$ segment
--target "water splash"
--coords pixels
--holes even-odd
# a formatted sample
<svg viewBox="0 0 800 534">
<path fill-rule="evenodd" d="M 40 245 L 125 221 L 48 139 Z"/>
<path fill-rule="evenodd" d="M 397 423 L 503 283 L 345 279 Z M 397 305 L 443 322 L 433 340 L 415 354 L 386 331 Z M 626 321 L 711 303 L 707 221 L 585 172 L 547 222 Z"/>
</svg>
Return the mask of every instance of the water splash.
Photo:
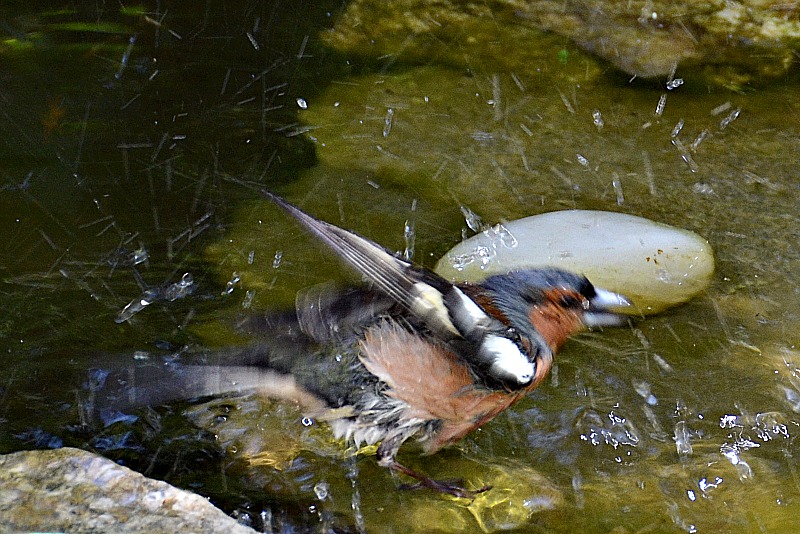
<svg viewBox="0 0 800 534">
<path fill-rule="evenodd" d="M 612 175 L 612 185 L 616 195 L 616 202 L 618 206 L 622 206 L 624 202 L 624 195 L 621 180 L 617 172 L 613 172 Z"/>
<path fill-rule="evenodd" d="M 683 118 L 681 118 L 676 124 L 673 128 L 671 132 L 671 137 L 674 138 L 678 136 L 682 130 L 684 126 L 684 122 L 685 123 Z"/>
<path fill-rule="evenodd" d="M 615 450 L 625 446 L 633 447 L 637 446 L 640 440 L 638 432 L 632 423 L 626 418 L 619 416 L 612 411 L 607 415 L 611 425 L 607 426 L 598 417 L 591 417 L 598 420 L 591 424 L 588 431 L 580 435 L 580 439 L 588 442 L 595 447 L 603 444 L 611 446 Z"/>
<path fill-rule="evenodd" d="M 655 112 L 656 117 L 661 117 L 664 111 L 666 104 L 667 96 L 666 92 L 660 96 Z"/>
<path fill-rule="evenodd" d="M 790 436 L 787 425 L 781 422 L 782 416 L 779 412 L 767 412 L 757 414 L 755 418 L 755 430 L 759 438 L 765 442 L 778 438 L 790 439 Z"/>
<path fill-rule="evenodd" d="M 696 162 L 695 162 L 690 152 L 678 137 L 673 137 L 671 140 L 672 145 L 676 148 L 682 160 L 686 163 L 689 168 L 691 172 L 695 173 L 699 170 Z"/>
<path fill-rule="evenodd" d="M 732 122 L 738 118 L 741 112 L 741 108 L 737 108 L 728 115 L 721 120 L 719 125 L 719 129 L 722 130 L 726 129 Z"/>
<path fill-rule="evenodd" d="M 604 120 L 600 111 L 600 110 L 595 109 L 592 113 L 593 121 L 593 123 L 597 128 L 599 132 L 604 126 Z"/>
<path fill-rule="evenodd" d="M 666 87 L 669 90 L 673 90 L 683 85 L 684 81 L 682 78 L 677 78 L 667 82 Z"/>
<path fill-rule="evenodd" d="M 650 385 L 647 381 L 633 379 L 633 385 L 635 390 L 645 401 L 648 405 L 653 406 L 658 405 L 658 399 L 652 393 L 650 389 Z"/>
<path fill-rule="evenodd" d="M 243 309 L 250 309 L 254 300 L 255 296 L 255 290 L 247 290 L 244 298 L 241 305 Z"/>
<path fill-rule="evenodd" d="M 462 205 L 460 209 L 467 225 L 469 229 L 476 233 L 485 230 L 486 226 L 481 217 L 469 208 L 469 207 Z"/>
<path fill-rule="evenodd" d="M 675 426 L 674 433 L 674 437 L 677 453 L 680 457 L 684 457 L 692 455 L 693 449 L 689 430 L 685 421 L 678 421 Z"/>
<path fill-rule="evenodd" d="M 413 259 L 415 251 L 415 245 L 416 233 L 414 223 L 407 219 L 404 224 L 404 233 L 403 231 L 405 245 L 403 253 L 403 260 L 410 261 Z"/>
<path fill-rule="evenodd" d="M 330 485 L 325 482 L 319 482 L 314 485 L 313 490 L 316 496 L 320 501 L 324 501 L 329 497 L 330 491 Z"/>
<path fill-rule="evenodd" d="M 238 272 L 233 272 L 231 277 L 226 283 L 225 289 L 221 292 L 221 296 L 226 296 L 231 294 L 234 290 L 236 285 L 240 282 L 241 278 Z"/>
<path fill-rule="evenodd" d="M 167 284 L 159 287 L 147 289 L 138 297 L 130 302 L 120 311 L 114 321 L 120 323 L 127 321 L 150 305 L 157 302 L 171 302 L 180 299 L 189 295 L 194 291 L 194 283 L 192 275 L 188 272 L 183 275 L 179 281 L 171 284 Z"/>
<path fill-rule="evenodd" d="M 394 113 L 395 113 L 393 108 L 388 108 L 385 115 L 384 120 L 384 126 L 382 134 L 383 137 L 388 137 L 391 132 L 393 124 L 394 118 Z"/>
<path fill-rule="evenodd" d="M 283 256 L 283 252 L 279 250 L 277 250 L 274 255 L 272 265 L 273 269 L 277 269 L 280 268 Z"/>
<path fill-rule="evenodd" d="M 472 251 L 464 254 L 450 255 L 448 260 L 453 268 L 460 272 L 464 270 L 468 265 L 477 264 L 481 270 L 485 270 L 493 261 L 497 257 L 499 248 L 510 249 L 518 247 L 518 241 L 511 231 L 502 224 L 499 224 L 483 231 L 484 236 L 488 239 L 488 244 L 476 245 Z"/>
</svg>

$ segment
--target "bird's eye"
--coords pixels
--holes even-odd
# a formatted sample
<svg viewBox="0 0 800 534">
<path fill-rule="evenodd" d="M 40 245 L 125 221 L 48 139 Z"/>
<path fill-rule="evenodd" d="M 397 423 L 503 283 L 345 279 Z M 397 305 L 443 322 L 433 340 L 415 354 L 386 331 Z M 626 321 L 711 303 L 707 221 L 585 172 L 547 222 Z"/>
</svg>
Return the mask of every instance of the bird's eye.
<svg viewBox="0 0 800 534">
<path fill-rule="evenodd" d="M 560 305 L 566 308 L 573 308 L 580 307 L 581 303 L 580 299 L 573 295 L 562 295 L 560 301 Z"/>
</svg>

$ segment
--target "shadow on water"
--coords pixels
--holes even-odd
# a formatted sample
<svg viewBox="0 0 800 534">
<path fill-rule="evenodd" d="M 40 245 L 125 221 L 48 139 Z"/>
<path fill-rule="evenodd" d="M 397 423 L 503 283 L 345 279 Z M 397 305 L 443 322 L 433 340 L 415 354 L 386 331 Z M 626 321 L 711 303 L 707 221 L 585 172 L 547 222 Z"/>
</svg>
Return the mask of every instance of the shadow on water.
<svg viewBox="0 0 800 534">
<path fill-rule="evenodd" d="M 74 445 L 101 453 L 146 474 L 211 497 L 222 509 L 260 528 L 405 531 L 497 529 L 506 521 L 522 531 L 775 531 L 797 521 L 798 486 L 795 437 L 800 429 L 799 277 L 800 212 L 797 207 L 798 87 L 791 80 L 737 93 L 708 84 L 678 70 L 685 84 L 668 92 L 663 82 L 631 81 L 552 34 L 537 35 L 537 55 L 516 70 L 464 45 L 451 55 L 429 43 L 429 59 L 371 56 L 337 48 L 329 30 L 345 7 L 339 2 L 186 4 L 160 12 L 154 8 L 31 12 L 26 3 L 3 9 L 0 169 L 0 269 L 4 307 L 0 338 L 5 357 L 0 376 L 0 451 Z M 550 379 L 524 402 L 451 449 L 428 458 L 403 450 L 403 461 L 432 475 L 462 473 L 471 484 L 493 483 L 496 489 L 467 506 L 421 492 L 396 491 L 399 482 L 364 454 L 355 457 L 318 425 L 303 425 L 303 415 L 288 407 L 251 397 L 199 399 L 146 408 L 105 428 L 81 426 L 81 392 L 93 369 L 122 365 L 135 357 L 161 363 L 187 347 L 224 346 L 239 341 L 228 325 L 236 312 L 288 307 L 301 287 L 350 276 L 281 215 L 230 178 L 261 184 L 285 195 L 318 217 L 357 231 L 399 252 L 410 244 L 402 229 L 411 221 L 415 258 L 429 267 L 465 233 L 461 205 L 491 222 L 565 208 L 619 210 L 692 230 L 709 239 L 717 258 L 716 280 L 707 293 L 681 307 L 638 321 L 628 329 L 587 334 L 566 346 Z M 517 46 L 521 33 L 494 33 L 484 50 Z"/>
</svg>

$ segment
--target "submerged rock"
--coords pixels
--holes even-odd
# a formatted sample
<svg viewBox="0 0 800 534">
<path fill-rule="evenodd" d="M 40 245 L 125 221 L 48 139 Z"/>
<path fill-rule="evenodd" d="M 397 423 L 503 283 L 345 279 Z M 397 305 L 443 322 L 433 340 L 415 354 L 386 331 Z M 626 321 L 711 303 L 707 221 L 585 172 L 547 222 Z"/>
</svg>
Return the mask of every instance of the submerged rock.
<svg viewBox="0 0 800 534">
<path fill-rule="evenodd" d="M 456 245 L 437 263 L 436 272 L 452 280 L 477 280 L 493 274 L 523 268 L 553 266 L 584 274 L 596 285 L 626 295 L 641 313 L 650 314 L 686 301 L 709 286 L 714 270 L 713 252 L 707 241 L 694 233 L 626 214 L 600 211 L 568 210 L 542 214 L 504 223 L 484 231 Z"/>
<path fill-rule="evenodd" d="M 426 2 L 411 0 L 388 2 L 377 0 L 357 0 L 348 3 L 347 10 L 324 39 L 336 49 L 373 58 L 386 58 L 413 63 L 435 60 L 443 63 L 497 65 L 520 72 L 540 51 L 543 30 L 569 40 L 632 76 L 666 78 L 680 65 L 695 76 L 702 74 L 707 80 L 734 88 L 784 76 L 791 71 L 800 28 L 797 5 L 792 2 L 747 0 L 741 2 L 652 0 L 635 2 L 574 0 L 567 2 L 519 0 L 503 0 L 491 3 L 470 3 L 453 0 Z M 487 40 L 484 34 L 495 35 Z"/>
</svg>

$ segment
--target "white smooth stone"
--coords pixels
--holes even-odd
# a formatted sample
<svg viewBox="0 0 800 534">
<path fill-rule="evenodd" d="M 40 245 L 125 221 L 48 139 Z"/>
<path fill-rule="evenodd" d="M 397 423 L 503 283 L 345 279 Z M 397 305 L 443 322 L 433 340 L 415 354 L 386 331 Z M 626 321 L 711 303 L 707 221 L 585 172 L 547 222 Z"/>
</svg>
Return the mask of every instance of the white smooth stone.
<svg viewBox="0 0 800 534">
<path fill-rule="evenodd" d="M 497 225 L 456 245 L 437 263 L 436 272 L 453 281 L 477 281 L 494 274 L 527 268 L 550 266 L 584 274 L 596 286 L 623 294 L 635 305 L 632 313 L 652 314 L 686 301 L 709 286 L 714 270 L 713 252 L 708 242 L 695 233 L 626 214 L 599 211 L 567 210 L 533 216 Z"/>
</svg>

